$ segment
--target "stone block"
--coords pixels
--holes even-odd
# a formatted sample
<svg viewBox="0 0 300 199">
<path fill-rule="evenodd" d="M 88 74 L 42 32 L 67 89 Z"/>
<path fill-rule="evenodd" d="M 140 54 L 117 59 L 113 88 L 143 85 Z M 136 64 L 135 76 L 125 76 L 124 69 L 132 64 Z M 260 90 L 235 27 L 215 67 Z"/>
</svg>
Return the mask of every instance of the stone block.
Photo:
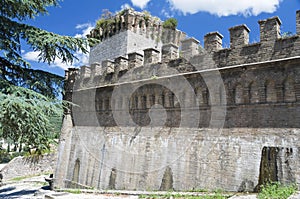
<svg viewBox="0 0 300 199">
<path fill-rule="evenodd" d="M 216 51 L 222 49 L 222 41 L 223 35 L 222 35 L 218 32 L 211 32 L 207 34 L 204 37 L 204 46 L 205 50 L 207 50 L 209 52 Z"/>
<path fill-rule="evenodd" d="M 249 42 L 249 35 L 250 29 L 244 24 L 242 25 L 235 26 L 229 29 L 230 35 L 230 47 L 232 48 L 237 47 L 241 47 L 248 44 Z"/>
</svg>

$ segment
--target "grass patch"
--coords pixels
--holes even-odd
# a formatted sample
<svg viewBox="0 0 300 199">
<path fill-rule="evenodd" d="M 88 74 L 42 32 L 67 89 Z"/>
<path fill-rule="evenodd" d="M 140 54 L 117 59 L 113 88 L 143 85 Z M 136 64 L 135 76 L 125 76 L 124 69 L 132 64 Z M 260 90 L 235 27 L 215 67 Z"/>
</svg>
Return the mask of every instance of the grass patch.
<svg viewBox="0 0 300 199">
<path fill-rule="evenodd" d="M 258 199 L 268 199 L 272 198 L 273 199 L 286 199 L 297 191 L 297 187 L 295 184 L 289 185 L 282 185 L 281 183 L 277 182 L 273 182 L 269 183 L 265 184 L 267 185 L 262 185 L 261 190 L 258 195 Z"/>
<path fill-rule="evenodd" d="M 27 176 L 22 176 L 16 177 L 11 179 L 11 181 L 15 181 L 16 182 L 21 181 L 25 179 L 37 176 L 38 175 L 29 175 Z"/>
<path fill-rule="evenodd" d="M 192 195 L 176 193 L 170 193 L 172 192 L 164 194 L 163 195 L 159 194 L 141 195 L 139 195 L 139 198 L 142 199 L 167 199 L 171 198 L 182 199 L 227 199 L 229 198 L 228 194 L 225 194 L 221 192 L 208 193 L 203 195 Z"/>
<path fill-rule="evenodd" d="M 191 189 L 193 190 L 189 190 L 186 192 L 191 192 L 204 193 L 209 192 L 209 190 L 207 189 Z"/>
<path fill-rule="evenodd" d="M 52 173 L 53 172 L 45 172 L 41 173 L 32 175 L 22 176 L 21 176 L 10 179 L 7 181 L 15 181 L 16 182 L 24 180 L 28 178 L 30 178 L 35 177 L 43 175 L 48 175 Z"/>
<path fill-rule="evenodd" d="M 215 195 L 203 195 L 199 196 L 183 195 L 174 195 L 171 197 L 166 196 L 162 195 L 147 195 L 147 196 L 145 195 L 139 196 L 139 198 L 144 199 L 167 199 L 171 198 L 184 199 L 228 199 L 229 197 L 221 195 L 217 195 L 217 194 Z"/>
<path fill-rule="evenodd" d="M 79 189 L 69 189 L 64 191 L 72 194 L 80 194 L 83 192 Z"/>
</svg>

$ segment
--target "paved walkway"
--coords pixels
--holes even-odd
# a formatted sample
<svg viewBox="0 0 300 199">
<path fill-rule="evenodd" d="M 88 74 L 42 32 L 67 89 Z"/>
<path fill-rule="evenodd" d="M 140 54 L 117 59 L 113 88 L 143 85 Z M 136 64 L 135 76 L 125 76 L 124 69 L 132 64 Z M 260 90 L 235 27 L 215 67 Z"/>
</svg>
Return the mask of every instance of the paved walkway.
<svg viewBox="0 0 300 199">
<path fill-rule="evenodd" d="M 138 199 L 138 195 L 143 194 L 143 195 L 150 194 L 157 194 L 158 192 L 120 191 L 109 191 L 105 193 L 102 193 L 98 191 L 91 190 L 87 191 L 90 193 L 82 193 L 78 194 L 65 192 L 57 192 L 49 190 L 49 186 L 45 182 L 44 178 L 49 176 L 43 175 L 35 177 L 30 178 L 17 182 L 12 182 L 5 184 L 0 187 L 0 198 L 3 199 L 63 199 Z M 256 194 L 250 194 L 246 195 L 236 194 L 228 199 L 257 199 Z M 300 199 L 300 191 L 292 197 L 289 199 Z M 190 195 L 194 193 L 185 193 L 186 194 Z"/>
</svg>

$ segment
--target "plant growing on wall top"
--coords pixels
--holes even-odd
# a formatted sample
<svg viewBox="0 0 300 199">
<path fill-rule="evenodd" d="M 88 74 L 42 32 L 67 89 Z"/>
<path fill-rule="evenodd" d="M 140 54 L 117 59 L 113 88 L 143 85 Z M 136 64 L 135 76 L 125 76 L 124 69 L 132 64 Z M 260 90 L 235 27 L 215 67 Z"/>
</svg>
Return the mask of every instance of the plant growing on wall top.
<svg viewBox="0 0 300 199">
<path fill-rule="evenodd" d="M 151 16 L 150 12 L 146 11 L 143 11 L 143 17 L 145 21 L 146 26 L 150 25 L 149 24 L 149 21 L 151 17 Z"/>
<path fill-rule="evenodd" d="M 105 10 L 102 10 L 101 18 L 97 20 L 96 25 L 96 29 L 103 28 L 103 29 L 112 24 L 115 22 L 112 17 L 112 12 L 111 12 L 107 9 L 103 9 Z"/>
<path fill-rule="evenodd" d="M 171 29 L 175 30 L 178 24 L 178 21 L 174 18 L 171 18 L 167 19 L 167 20 L 163 22 L 163 28 L 170 29 Z"/>
</svg>

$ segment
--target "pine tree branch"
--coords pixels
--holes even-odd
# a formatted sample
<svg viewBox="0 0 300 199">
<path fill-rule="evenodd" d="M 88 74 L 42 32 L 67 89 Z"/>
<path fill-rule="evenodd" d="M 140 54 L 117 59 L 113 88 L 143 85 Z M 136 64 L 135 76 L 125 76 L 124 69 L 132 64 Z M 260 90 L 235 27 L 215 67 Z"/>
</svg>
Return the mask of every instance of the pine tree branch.
<svg viewBox="0 0 300 199">
<path fill-rule="evenodd" d="M 5 16 L 9 18 L 15 18 L 19 20 L 23 20 L 29 18 L 33 19 L 34 17 L 39 15 L 39 14 L 43 15 L 48 14 L 46 7 L 53 6 L 58 6 L 58 4 L 59 0 L 24 0 L 20 1 L 12 0 L 1 0 L 0 13 L 1 16 Z"/>
<path fill-rule="evenodd" d="M 3 40 L 0 45 L 3 50 L 8 52 L 6 55 L 7 58 L 16 62 L 20 62 L 22 58 L 20 54 L 20 43 L 19 38 L 23 39 L 31 46 L 34 51 L 40 51 L 39 60 L 45 62 L 49 64 L 55 61 L 55 58 L 60 58 L 63 62 L 68 63 L 72 63 L 74 59 L 77 59 L 74 54 L 78 51 L 85 53 L 87 53 L 88 40 L 86 39 L 60 35 L 50 32 L 25 24 L 20 23 L 13 21 L 6 17 L 0 16 L 0 27 L 1 33 L 0 39 Z"/>
</svg>

